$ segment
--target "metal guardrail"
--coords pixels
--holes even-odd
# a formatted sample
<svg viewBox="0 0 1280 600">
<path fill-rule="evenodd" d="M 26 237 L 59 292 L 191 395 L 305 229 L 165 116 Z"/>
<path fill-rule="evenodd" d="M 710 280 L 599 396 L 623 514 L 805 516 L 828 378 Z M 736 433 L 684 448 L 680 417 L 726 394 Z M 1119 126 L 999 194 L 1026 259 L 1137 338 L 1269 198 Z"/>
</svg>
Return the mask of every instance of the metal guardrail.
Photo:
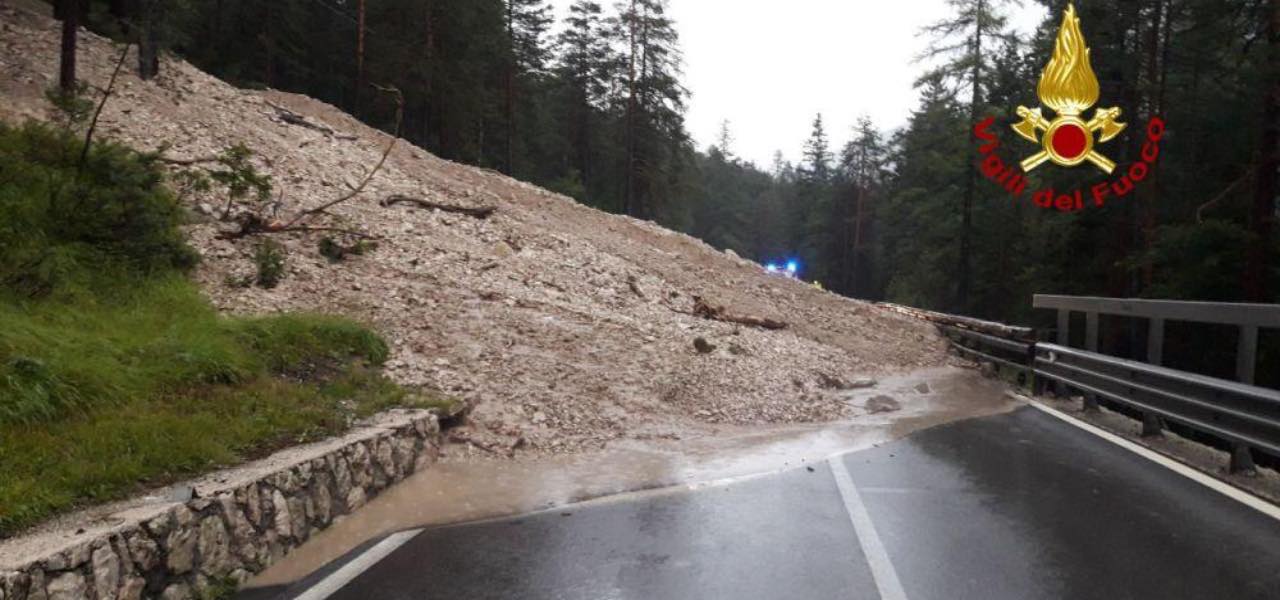
<svg viewBox="0 0 1280 600">
<path fill-rule="evenodd" d="M 987 361 L 1001 367 L 1006 367 L 1024 375 L 1032 373 L 1033 369 L 1031 362 L 1035 347 L 1035 342 L 1010 339 L 949 325 L 938 324 L 939 328 L 948 339 L 952 347 L 962 354 L 972 358 Z"/>
<path fill-rule="evenodd" d="M 1083 392 L 1097 395 L 1141 411 L 1223 439 L 1235 445 L 1260 450 L 1280 458 L 1280 391 L 1228 381 L 1056 345 L 1036 344 L 1034 372 Z M 1236 464 L 1236 469 L 1249 468 L 1244 464 Z"/>
<path fill-rule="evenodd" d="M 1071 312 L 1080 312 L 1086 314 L 1086 350 L 1098 352 L 1098 316 L 1104 314 L 1148 319 L 1150 324 L 1148 339 L 1148 362 L 1161 365 L 1163 353 L 1164 327 L 1166 321 L 1174 321 L 1234 325 L 1240 328 L 1237 355 L 1237 377 L 1240 381 L 1252 384 L 1255 380 L 1259 328 L 1280 328 L 1280 305 L 1126 299 L 1045 295 L 1034 295 L 1033 308 L 1058 310 L 1057 343 L 1067 347 Z"/>
<path fill-rule="evenodd" d="M 1159 435 L 1167 421 L 1223 440 L 1232 446 L 1231 472 L 1254 470 L 1253 450 L 1280 458 L 1280 391 L 1254 386 L 1258 330 L 1265 327 L 1280 328 L 1280 305 L 1239 304 L 1118 299 L 1036 295 L 1033 306 L 1058 310 L 1057 344 L 1034 341 L 1034 337 L 999 335 L 1000 331 L 967 329 L 962 320 L 931 318 L 957 351 L 968 357 L 1017 372 L 1021 378 L 1029 376 L 1036 393 L 1043 392 L 1049 383 L 1056 383 L 1061 396 L 1073 390 L 1085 396 L 1085 410 L 1095 410 L 1100 397 L 1143 414 L 1143 436 Z M 1168 320 L 1235 325 L 1241 330 L 1236 369 L 1241 381 L 1230 381 L 1161 367 L 1164 325 Z M 1147 363 L 1107 356 L 1098 352 L 1099 314 L 1150 319 Z M 1068 344 L 1071 311 L 1086 313 L 1085 349 L 1070 348 Z"/>
</svg>

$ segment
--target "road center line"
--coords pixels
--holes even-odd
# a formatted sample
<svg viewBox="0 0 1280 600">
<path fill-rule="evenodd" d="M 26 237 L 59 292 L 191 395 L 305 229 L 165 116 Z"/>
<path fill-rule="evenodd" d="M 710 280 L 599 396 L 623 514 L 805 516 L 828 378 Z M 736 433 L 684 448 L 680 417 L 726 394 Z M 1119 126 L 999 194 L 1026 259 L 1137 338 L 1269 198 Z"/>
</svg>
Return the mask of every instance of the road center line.
<svg viewBox="0 0 1280 600">
<path fill-rule="evenodd" d="M 295 597 L 294 600 L 323 600 L 334 594 L 353 580 L 421 532 L 421 528 L 397 533 L 387 537 L 335 571 L 305 592 Z"/>
<path fill-rule="evenodd" d="M 855 530 L 857 537 L 867 561 L 882 600 L 906 600 L 906 596 L 898 576 L 880 539 L 868 512 L 841 457 L 832 457 L 827 461 L 831 469 L 844 504 Z"/>
<path fill-rule="evenodd" d="M 1186 477 L 1275 519 L 1280 520 L 1280 507 L 1265 500 L 1146 447 L 1037 401 L 1022 395 L 1016 396 L 1038 410 L 1069 424 L 1093 434 Z"/>
</svg>

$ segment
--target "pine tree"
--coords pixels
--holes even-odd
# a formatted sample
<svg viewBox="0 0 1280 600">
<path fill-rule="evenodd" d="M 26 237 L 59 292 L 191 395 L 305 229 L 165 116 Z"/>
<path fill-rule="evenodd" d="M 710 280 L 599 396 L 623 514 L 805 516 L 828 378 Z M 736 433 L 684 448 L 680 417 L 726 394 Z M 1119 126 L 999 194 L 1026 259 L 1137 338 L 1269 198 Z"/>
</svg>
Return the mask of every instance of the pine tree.
<svg viewBox="0 0 1280 600">
<path fill-rule="evenodd" d="M 584 196 L 593 200 L 594 205 L 602 206 L 596 166 L 596 140 L 608 89 L 607 74 L 613 61 L 611 49 L 605 35 L 603 9 L 599 4 L 590 0 L 577 0 L 571 5 L 562 30 L 557 39 L 559 54 L 556 72 L 561 82 L 563 108 L 562 112 L 568 144 L 568 163 L 564 167 L 564 178 L 580 187 Z"/>
<path fill-rule="evenodd" d="M 846 145 L 842 152 L 839 171 L 844 182 L 839 212 L 840 219 L 836 223 L 841 233 L 841 244 L 837 255 L 841 265 L 840 291 L 855 297 L 861 297 L 867 293 L 870 280 L 868 240 L 872 233 L 871 216 L 875 213 L 872 204 L 883 180 L 885 164 L 887 160 L 885 148 L 881 136 L 870 119 L 864 116 L 859 120 L 855 133 L 855 138 Z"/>
<path fill-rule="evenodd" d="M 931 58 L 944 58 L 948 61 L 933 72 L 958 85 L 967 85 L 969 93 L 969 116 L 971 122 L 978 123 L 983 106 L 983 95 L 987 70 L 986 54 L 990 52 L 992 39 L 1012 39 L 1005 31 L 1006 19 L 998 10 L 1013 0 L 947 0 L 954 12 L 953 17 L 934 24 L 926 29 L 937 39 L 925 56 Z M 965 312 L 969 309 L 972 274 L 972 215 L 977 183 L 977 170 L 976 159 L 970 159 L 965 177 L 960 238 L 957 293 L 954 306 L 956 311 Z"/>
<path fill-rule="evenodd" d="M 815 117 L 810 135 L 804 144 L 803 159 L 799 168 L 791 229 L 793 247 L 799 251 L 806 266 L 807 275 L 816 280 L 824 280 L 829 284 L 836 267 L 830 259 L 836 240 L 829 222 L 834 200 L 832 185 L 832 157 L 829 141 L 821 113 Z"/>
<path fill-rule="evenodd" d="M 618 15 L 610 19 L 610 39 L 621 49 L 618 63 L 613 70 L 619 96 L 614 103 L 622 106 L 624 139 L 623 178 L 624 213 L 634 216 L 655 216 L 660 208 L 655 203 L 664 187 L 669 186 L 683 156 L 687 139 L 683 121 L 684 101 L 687 92 L 679 82 L 681 57 L 674 23 L 666 14 L 667 0 L 627 0 L 617 5 Z"/>
<path fill-rule="evenodd" d="M 735 160 L 732 147 L 734 139 L 730 126 L 730 122 L 724 119 L 721 123 L 713 150 L 723 156 L 726 161 L 732 162 Z"/>
<path fill-rule="evenodd" d="M 507 40 L 510 47 L 505 72 L 505 83 L 506 153 L 504 164 L 504 173 L 515 174 L 517 123 L 517 96 L 521 87 L 521 79 L 540 75 L 544 71 L 549 51 L 543 39 L 551 23 L 550 7 L 541 0 L 505 0 L 505 20 Z"/>
<path fill-rule="evenodd" d="M 804 159 L 800 171 L 803 179 L 810 183 L 817 184 L 825 183 L 830 179 L 832 157 L 822 115 L 818 114 L 813 122 L 810 136 L 805 143 L 803 154 Z"/>
<path fill-rule="evenodd" d="M 920 107 L 913 112 L 907 127 L 894 141 L 895 151 L 892 160 L 895 166 L 891 192 L 877 210 L 877 218 L 883 225 L 879 243 L 885 262 L 883 273 L 886 295 L 895 302 L 932 309 L 945 309 L 954 301 L 956 285 L 953 243 L 957 236 L 956 201 L 962 197 L 965 166 L 972 150 L 968 143 L 967 111 L 963 110 L 941 75 L 935 74 L 922 81 Z"/>
</svg>

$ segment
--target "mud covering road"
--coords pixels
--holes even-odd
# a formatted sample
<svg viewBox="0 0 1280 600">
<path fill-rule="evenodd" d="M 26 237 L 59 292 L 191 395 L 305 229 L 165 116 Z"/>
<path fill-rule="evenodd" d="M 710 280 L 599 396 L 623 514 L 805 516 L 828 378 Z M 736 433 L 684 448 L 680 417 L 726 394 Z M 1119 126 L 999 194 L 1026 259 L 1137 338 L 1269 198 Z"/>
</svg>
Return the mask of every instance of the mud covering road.
<svg viewBox="0 0 1280 600">
<path fill-rule="evenodd" d="M 706 435 L 701 428 L 682 429 L 676 438 L 612 443 L 606 451 L 563 456 L 523 456 L 516 460 L 479 460 L 464 447 L 447 446 L 441 463 L 388 491 L 359 512 L 334 525 L 251 582 L 253 586 L 271 587 L 293 583 L 365 542 L 399 530 L 514 515 L 622 493 L 682 485 L 698 485 L 729 478 L 780 472 L 819 462 L 832 455 L 882 444 L 921 429 L 960 419 L 995 414 L 1014 409 L 1018 405 L 1004 396 L 1004 387 L 967 369 L 941 368 L 882 379 L 875 387 L 847 392 L 843 400 L 863 416 L 831 424 L 760 427 L 722 426 Z M 877 406 L 885 411 L 871 414 L 868 407 Z"/>
<path fill-rule="evenodd" d="M 448 598 L 629 598 L 772 599 L 881 598 L 998 600 L 1036 598 L 1274 599 L 1280 596 L 1280 522 L 1146 459 L 1027 406 L 1010 413 L 959 422 L 923 431 L 895 442 L 780 473 L 708 486 L 642 493 L 511 518 L 419 530 L 380 544 L 369 544 L 290 589 L 256 590 L 254 596 L 349 600 Z M 387 556 L 344 574 L 340 567 L 380 546 Z"/>
</svg>

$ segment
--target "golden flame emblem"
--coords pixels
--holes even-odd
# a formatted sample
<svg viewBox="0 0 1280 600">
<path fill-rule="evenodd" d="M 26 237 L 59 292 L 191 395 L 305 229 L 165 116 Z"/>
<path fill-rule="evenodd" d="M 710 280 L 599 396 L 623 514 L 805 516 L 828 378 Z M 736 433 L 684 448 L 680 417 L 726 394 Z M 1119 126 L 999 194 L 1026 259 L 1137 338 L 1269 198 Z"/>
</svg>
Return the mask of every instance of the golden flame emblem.
<svg viewBox="0 0 1280 600">
<path fill-rule="evenodd" d="M 1090 63 L 1090 54 L 1073 5 L 1068 4 L 1050 61 L 1041 75 L 1037 91 L 1041 103 L 1058 114 L 1052 121 L 1044 117 L 1041 108 L 1018 107 L 1017 114 L 1024 120 L 1012 128 L 1021 136 L 1033 142 L 1042 144 L 1043 150 L 1023 161 L 1022 169 L 1028 173 L 1048 160 L 1065 167 L 1072 167 L 1088 161 L 1110 175 L 1116 164 L 1094 149 L 1095 143 L 1106 143 L 1123 131 L 1126 125 L 1117 121 L 1122 111 L 1116 107 L 1096 110 L 1093 118 L 1086 122 L 1080 116 L 1099 101 L 1100 85 Z"/>
</svg>

